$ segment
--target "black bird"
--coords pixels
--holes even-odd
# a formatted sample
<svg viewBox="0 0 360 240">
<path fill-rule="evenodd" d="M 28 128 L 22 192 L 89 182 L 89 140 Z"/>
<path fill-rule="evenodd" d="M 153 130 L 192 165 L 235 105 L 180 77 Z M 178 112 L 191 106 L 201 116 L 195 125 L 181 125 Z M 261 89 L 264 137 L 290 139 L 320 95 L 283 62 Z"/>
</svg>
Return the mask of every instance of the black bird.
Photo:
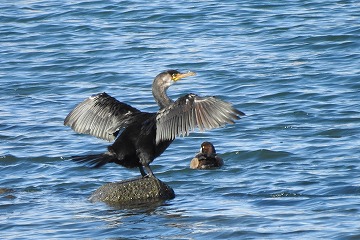
<svg viewBox="0 0 360 240">
<path fill-rule="evenodd" d="M 101 93 L 90 97 L 76 106 L 68 115 L 64 121 L 64 125 L 69 126 L 75 131 L 79 133 L 89 134 L 108 141 L 116 140 L 112 145 L 108 146 L 108 151 L 102 154 L 72 157 L 72 160 L 86 163 L 93 167 L 100 167 L 108 163 L 113 162 L 129 168 L 139 167 L 142 176 L 146 176 L 143 166 L 146 169 L 149 176 L 154 176 L 149 164 L 157 157 L 161 155 L 177 136 L 186 136 L 197 127 L 202 131 L 208 129 L 216 128 L 224 125 L 227 123 L 233 124 L 235 119 L 245 114 L 231 106 L 231 104 L 214 97 L 201 97 L 195 94 L 190 93 L 179 98 L 175 102 L 168 97 L 166 93 L 171 84 L 182 78 L 195 75 L 193 72 L 181 73 L 175 70 L 168 70 L 157 75 L 154 80 L 152 86 L 152 92 L 155 99 L 161 110 L 155 113 L 143 112 L 125 103 L 119 101 L 105 93 Z"/>
<path fill-rule="evenodd" d="M 195 169 L 208 169 L 220 167 L 223 165 L 223 160 L 216 153 L 216 152 L 215 148 L 211 142 L 203 142 L 201 145 L 200 152 L 191 160 L 190 164 L 190 168 Z"/>
</svg>

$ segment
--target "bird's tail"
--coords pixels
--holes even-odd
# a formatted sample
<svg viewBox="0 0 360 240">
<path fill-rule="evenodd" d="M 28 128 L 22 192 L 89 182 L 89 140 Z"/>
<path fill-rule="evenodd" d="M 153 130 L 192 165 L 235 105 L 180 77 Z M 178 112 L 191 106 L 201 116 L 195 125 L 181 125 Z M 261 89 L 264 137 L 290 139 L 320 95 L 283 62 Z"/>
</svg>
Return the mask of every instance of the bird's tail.
<svg viewBox="0 0 360 240">
<path fill-rule="evenodd" d="M 73 156 L 72 155 L 71 160 L 79 163 L 84 163 L 89 166 L 95 168 L 99 168 L 104 165 L 108 163 L 113 162 L 117 160 L 115 156 L 108 153 L 104 153 L 102 154 L 97 154 L 81 156 Z"/>
</svg>

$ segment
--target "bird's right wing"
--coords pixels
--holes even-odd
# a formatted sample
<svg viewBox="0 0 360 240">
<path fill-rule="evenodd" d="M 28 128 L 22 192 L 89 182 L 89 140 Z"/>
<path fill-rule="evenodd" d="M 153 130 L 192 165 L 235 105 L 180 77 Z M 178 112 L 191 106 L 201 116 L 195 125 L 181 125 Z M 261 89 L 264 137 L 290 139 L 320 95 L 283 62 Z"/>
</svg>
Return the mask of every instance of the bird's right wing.
<svg viewBox="0 0 360 240">
<path fill-rule="evenodd" d="M 64 125 L 69 126 L 76 132 L 84 134 L 89 134 L 108 141 L 112 141 L 116 138 L 118 131 L 122 128 L 126 127 L 129 122 L 136 114 L 141 113 L 141 111 L 117 100 L 106 93 L 101 93 L 88 98 L 76 106 L 67 116 L 64 121 Z"/>
<path fill-rule="evenodd" d="M 171 140 L 180 135 L 186 136 L 197 127 L 202 131 L 208 129 L 216 128 L 224 125 L 227 123 L 233 124 L 236 119 L 246 114 L 236 109 L 229 103 L 221 100 L 215 97 L 203 97 L 193 94 L 188 94 L 182 97 L 181 97 L 169 106 L 160 110 L 156 116 L 156 144 L 163 140 Z"/>
</svg>

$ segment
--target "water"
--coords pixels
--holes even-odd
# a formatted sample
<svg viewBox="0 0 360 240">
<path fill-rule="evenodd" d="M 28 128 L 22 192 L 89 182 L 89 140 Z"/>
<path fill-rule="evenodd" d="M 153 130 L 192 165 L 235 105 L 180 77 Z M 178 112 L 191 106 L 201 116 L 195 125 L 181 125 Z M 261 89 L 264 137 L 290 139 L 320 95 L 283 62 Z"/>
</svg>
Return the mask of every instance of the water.
<svg viewBox="0 0 360 240">
<path fill-rule="evenodd" d="M 0 231 L 2 239 L 61 239 L 65 238 L 110 239 L 203 239 L 207 238 L 228 239 L 300 239 L 332 238 L 337 239 L 360 239 L 360 139 L 360 78 L 360 14 L 358 1 L 300 1 L 264 3 L 260 1 L 202 1 L 198 2 L 178 1 L 165 3 L 161 1 L 66 1 L 3 1 L 0 5 L 0 114 L 0 189 Z M 152 165 L 155 174 L 175 190 L 177 197 L 161 205 L 130 209 L 116 209 L 101 203 L 91 203 L 86 199 L 102 184 L 139 176 L 138 169 L 131 170 L 110 164 L 99 170 L 90 169 L 66 160 L 71 155 L 103 152 L 108 143 L 87 135 L 78 135 L 63 125 L 63 119 L 75 105 L 90 95 L 104 91 L 126 103 L 145 111 L 157 111 L 150 89 L 153 77 L 161 71 L 170 68 L 196 71 L 198 76 L 181 81 L 170 89 L 169 94 L 174 98 L 189 92 L 205 95 L 215 95 L 230 102 L 248 115 L 233 125 L 203 133 L 195 133 L 186 138 L 178 138 L 162 156 L 155 160 Z M 189 170 L 189 163 L 203 141 L 212 141 L 226 163 L 222 169 L 207 171 Z"/>
</svg>

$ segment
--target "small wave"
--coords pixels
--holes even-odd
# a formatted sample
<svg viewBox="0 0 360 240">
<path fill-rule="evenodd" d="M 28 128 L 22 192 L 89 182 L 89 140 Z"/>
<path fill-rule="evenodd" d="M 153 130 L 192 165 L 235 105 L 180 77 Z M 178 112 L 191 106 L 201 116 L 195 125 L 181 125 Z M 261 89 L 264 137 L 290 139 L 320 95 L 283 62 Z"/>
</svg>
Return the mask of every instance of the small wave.
<svg viewBox="0 0 360 240">
<path fill-rule="evenodd" d="M 334 129 L 330 129 L 322 131 L 318 133 L 319 135 L 331 138 L 340 138 L 342 137 L 351 135 L 353 132 L 353 130 L 351 129 L 338 129 L 332 128 Z"/>
<path fill-rule="evenodd" d="M 277 151 L 265 149 L 257 149 L 259 150 L 251 151 L 238 151 L 230 153 L 227 154 L 231 155 L 235 155 L 239 156 L 243 159 L 251 159 L 251 158 L 259 160 L 270 160 L 286 158 L 294 155 L 294 154 L 289 152 L 283 151 Z"/>
<path fill-rule="evenodd" d="M 12 155 L 1 155 L 0 158 L 0 164 L 2 165 L 6 165 L 15 163 L 20 159 Z"/>
</svg>

